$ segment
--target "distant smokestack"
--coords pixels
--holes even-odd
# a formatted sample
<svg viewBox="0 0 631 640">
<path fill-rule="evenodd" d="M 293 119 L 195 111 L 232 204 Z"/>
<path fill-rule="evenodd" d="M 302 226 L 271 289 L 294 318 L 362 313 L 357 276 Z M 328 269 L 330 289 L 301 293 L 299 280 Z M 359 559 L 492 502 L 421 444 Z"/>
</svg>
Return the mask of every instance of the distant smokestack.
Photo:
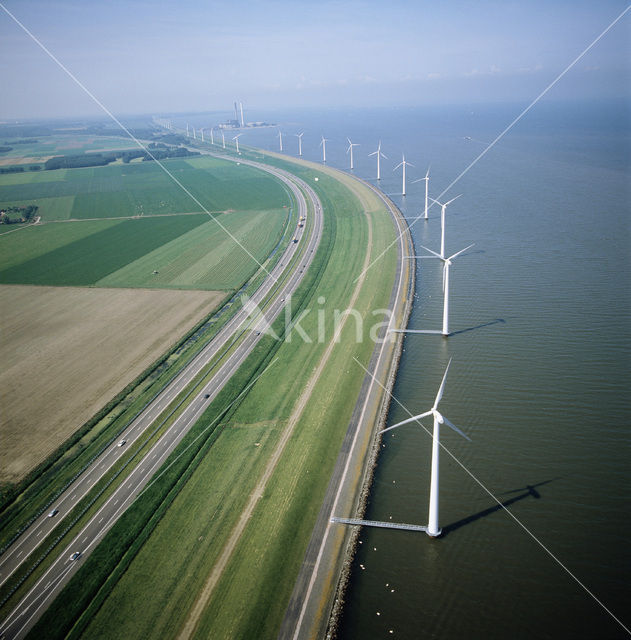
<svg viewBox="0 0 631 640">
<path fill-rule="evenodd" d="M 243 109 L 243 105 L 241 101 L 240 103 L 241 123 L 241 126 L 244 127 L 244 120 Z"/>
<path fill-rule="evenodd" d="M 239 120 L 237 104 L 236 100 L 234 103 L 235 119 L 238 123 Z"/>
</svg>

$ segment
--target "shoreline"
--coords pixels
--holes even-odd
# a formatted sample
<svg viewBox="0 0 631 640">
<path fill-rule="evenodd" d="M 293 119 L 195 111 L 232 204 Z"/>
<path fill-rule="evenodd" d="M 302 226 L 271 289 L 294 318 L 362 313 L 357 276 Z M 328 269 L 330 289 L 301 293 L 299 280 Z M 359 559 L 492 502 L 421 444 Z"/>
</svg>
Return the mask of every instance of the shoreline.
<svg viewBox="0 0 631 640">
<path fill-rule="evenodd" d="M 368 504 L 375 471 L 380 455 L 382 438 L 379 432 L 385 427 L 390 409 L 392 389 L 396 380 L 405 334 L 397 332 L 388 372 L 388 376 L 381 394 L 381 406 L 371 436 L 370 450 L 363 466 L 360 489 L 355 510 L 349 517 L 363 518 Z M 348 526 L 347 540 L 342 566 L 340 570 L 325 637 L 329 640 L 336 640 L 339 622 L 344 609 L 346 593 L 349 585 L 350 575 L 362 528 L 361 526 Z M 386 203 L 388 208 L 393 215 L 399 217 L 410 248 L 414 247 L 408 223 L 399 208 L 384 194 L 380 190 L 361 179 L 353 176 L 368 187 L 377 192 L 379 197 Z M 402 312 L 404 322 L 399 326 L 407 327 L 413 306 L 413 298 L 415 287 L 415 263 L 411 260 L 408 277 L 405 307 Z"/>
</svg>

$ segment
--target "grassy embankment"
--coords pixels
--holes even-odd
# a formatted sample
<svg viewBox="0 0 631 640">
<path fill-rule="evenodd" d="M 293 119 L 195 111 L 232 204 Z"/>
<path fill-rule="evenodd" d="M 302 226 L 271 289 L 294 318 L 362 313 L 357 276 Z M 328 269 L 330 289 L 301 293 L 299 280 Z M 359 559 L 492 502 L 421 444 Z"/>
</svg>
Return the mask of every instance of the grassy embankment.
<svg viewBox="0 0 631 640">
<path fill-rule="evenodd" d="M 82 222 L 36 227 L 2 238 L 4 273 L 12 273 L 23 282 L 69 285 L 80 273 L 83 279 L 79 284 L 98 286 L 101 280 L 115 281 L 118 286 L 142 286 L 142 279 L 147 277 L 147 264 L 166 266 L 158 286 L 216 289 L 224 285 L 228 297 L 256 272 L 256 265 L 249 266 L 246 260 L 227 259 L 219 266 L 208 261 L 207 254 L 228 254 L 227 242 L 234 242 L 206 216 L 182 216 L 129 221 Z M 4 503 L 0 542 L 6 542 L 33 517 L 47 506 L 61 488 L 95 455 L 114 438 L 145 403 L 217 332 L 239 305 L 231 305 L 218 313 L 216 318 L 206 317 L 165 355 L 149 367 L 21 483 L 7 492 Z M 283 201 L 293 206 L 285 188 L 275 181 L 260 193 L 260 172 L 253 172 L 254 182 L 249 185 L 259 190 L 264 206 L 280 207 L 266 225 L 259 218 L 268 212 L 239 212 L 224 217 L 224 223 L 262 261 L 279 240 L 286 224 L 286 210 L 280 208 Z M 222 179 L 216 185 L 216 199 L 229 204 L 234 182 L 227 177 L 233 168 L 243 179 L 243 172 L 231 164 L 203 159 L 201 163 L 210 175 L 220 167 Z M 117 232 L 116 253 L 108 252 L 112 229 L 131 224 L 126 233 Z M 246 290 L 253 291 L 264 275 L 258 273 Z M 248 196 L 233 204 L 243 206 L 248 203 Z M 258 222 L 254 225 L 247 222 L 247 213 Z M 266 267 L 270 268 L 280 254 L 280 250 Z M 58 269 L 41 269 L 52 262 Z M 49 173 L 73 174 L 73 170 Z M 249 206 L 256 205 L 250 197 Z"/>
<path fill-rule="evenodd" d="M 233 415 L 216 432 L 219 436 L 128 568 L 125 560 L 119 565 L 120 581 L 104 588 L 105 603 L 97 596 L 76 633 L 98 612 L 83 634 L 87 637 L 125 633 L 127 637 L 173 636 L 179 631 L 288 423 L 297 400 L 333 336 L 333 308 L 344 309 L 355 288 L 354 280 L 364 267 L 370 225 L 373 242 L 370 254 L 377 255 L 394 237 L 391 220 L 373 195 L 365 192 L 368 218 L 356 197 L 340 183 L 321 171 L 315 184 L 313 168 L 291 167 L 311 182 L 322 197 L 327 222 L 325 237 L 331 248 L 321 279 L 303 286 L 311 312 L 301 323 L 307 333 L 315 338 L 323 311 L 326 340 L 323 344 L 304 344 L 299 338 L 282 344 L 276 353 L 278 360 L 260 379 Z M 366 364 L 375 345 L 368 340 L 356 344 L 354 319 L 350 318 L 308 402 L 241 539 L 209 599 L 198 632 L 218 637 L 271 637 L 277 631 L 364 374 L 352 357 Z M 369 324 L 371 310 L 387 306 L 396 263 L 396 250 L 392 248 L 380 269 L 369 272 L 354 306 Z M 88 559 L 75 584 L 42 621 L 42 629 L 59 623 L 60 612 L 66 612 L 87 576 L 92 576 L 112 554 L 112 541 L 100 558 Z M 137 516 L 130 515 L 120 526 L 119 536 L 130 529 Z M 141 612 L 133 604 L 139 601 L 146 603 Z M 84 598 L 79 607 L 90 606 Z"/>
</svg>

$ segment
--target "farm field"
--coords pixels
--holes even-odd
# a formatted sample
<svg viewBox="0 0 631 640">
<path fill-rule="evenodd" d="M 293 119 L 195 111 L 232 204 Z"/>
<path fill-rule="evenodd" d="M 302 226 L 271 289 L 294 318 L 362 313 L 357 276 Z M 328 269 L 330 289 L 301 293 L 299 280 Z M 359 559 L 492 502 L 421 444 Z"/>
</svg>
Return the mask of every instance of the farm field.
<svg viewBox="0 0 631 640">
<path fill-rule="evenodd" d="M 126 149 L 127 148 L 137 148 L 136 144 L 127 137 L 84 135 L 69 134 L 54 136 L 42 136 L 34 138 L 36 142 L 21 144 L 12 143 L 12 139 L 1 139 L 3 146 L 13 147 L 11 151 L 0 153 L 0 166 L 40 163 L 55 155 L 75 154 L 93 151 Z"/>
<path fill-rule="evenodd" d="M 116 391 L 132 380 L 200 319 L 209 313 L 224 296 L 222 292 L 162 291 L 115 289 L 0 286 L 0 308 L 2 312 L 2 331 L 0 335 L 0 385 L 3 390 L 3 407 L 0 426 L 3 444 L 0 448 L 0 481 L 16 481 L 67 438 L 110 399 Z"/>
<path fill-rule="evenodd" d="M 278 241 L 287 215 L 287 209 L 252 211 L 236 211 L 221 215 L 221 226 L 206 214 L 155 217 L 126 220 L 112 220 L 36 225 L 0 237 L 0 284 L 26 284 L 56 286 L 134 287 L 227 290 L 238 288 L 258 267 L 258 262 L 263 262 Z M 233 238 L 237 239 L 242 247 L 237 246 Z"/>
<path fill-rule="evenodd" d="M 289 205 L 289 196 L 280 183 L 254 168 L 207 157 L 164 160 L 163 164 L 191 195 L 179 186 L 155 162 L 144 162 L 75 169 L 65 169 L 7 174 L 0 174 L 0 208 L 36 204 L 40 207 L 38 213 L 44 222 L 55 220 L 107 218 L 123 218 L 166 214 L 199 212 L 203 210 L 190 195 L 195 197 L 209 212 L 216 213 L 232 210 L 278 209 Z"/>
</svg>

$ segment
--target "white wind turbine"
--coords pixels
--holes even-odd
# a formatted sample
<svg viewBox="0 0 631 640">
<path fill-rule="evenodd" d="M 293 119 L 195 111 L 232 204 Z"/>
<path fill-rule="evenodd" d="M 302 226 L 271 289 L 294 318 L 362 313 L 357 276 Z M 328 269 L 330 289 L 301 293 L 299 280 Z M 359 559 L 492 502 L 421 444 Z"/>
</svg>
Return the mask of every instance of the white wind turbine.
<svg viewBox="0 0 631 640">
<path fill-rule="evenodd" d="M 460 194 L 449 201 L 445 203 L 441 203 L 433 198 L 429 198 L 435 203 L 441 207 L 441 237 L 440 258 L 444 258 L 445 254 L 444 248 L 445 244 L 445 219 L 446 207 L 462 195 Z"/>
<path fill-rule="evenodd" d="M 203 143 L 204 141 L 204 128 L 200 128 L 201 140 Z"/>
<path fill-rule="evenodd" d="M 417 421 L 425 417 L 433 415 L 433 429 L 432 448 L 430 494 L 427 533 L 430 537 L 437 537 L 442 533 L 438 523 L 439 515 L 439 469 L 440 425 L 444 423 L 466 439 L 470 441 L 469 437 L 445 417 L 438 410 L 438 405 L 443 395 L 447 375 L 451 361 L 450 359 L 446 369 L 432 408 L 428 411 L 398 423 L 381 431 L 383 433 L 406 424 Z"/>
<path fill-rule="evenodd" d="M 445 257 L 421 245 L 422 248 L 428 251 L 443 262 L 443 296 L 444 298 L 443 311 L 442 335 L 449 336 L 449 268 L 452 264 L 452 260 L 475 245 L 472 244 L 448 257 Z"/>
<path fill-rule="evenodd" d="M 195 127 L 192 128 L 193 134 L 193 138 L 196 139 L 196 131 Z"/>
<path fill-rule="evenodd" d="M 302 156 L 302 146 L 301 148 L 302 137 L 304 134 L 304 132 L 299 133 L 301 134 L 294 134 L 298 139 L 298 143 L 299 151 L 298 155 L 301 156 Z"/>
<path fill-rule="evenodd" d="M 349 146 L 346 153 L 348 154 L 350 151 L 350 169 L 352 170 L 354 169 L 353 154 L 353 147 L 356 146 L 360 146 L 360 143 L 352 143 L 349 137 L 347 139 L 349 143 Z"/>
<path fill-rule="evenodd" d="M 210 128 L 211 140 L 211 144 L 214 145 L 214 138 L 213 131 L 214 127 L 212 127 Z"/>
<path fill-rule="evenodd" d="M 225 141 L 225 137 L 223 129 L 221 132 L 222 140 L 222 146 L 224 150 L 226 148 Z"/>
<path fill-rule="evenodd" d="M 279 128 L 278 134 L 279 142 L 279 149 L 281 153 L 283 150 L 282 132 Z"/>
<path fill-rule="evenodd" d="M 429 172 L 429 166 L 425 177 L 413 181 L 413 183 L 419 182 L 421 181 L 425 181 L 425 200 L 424 217 L 423 215 L 424 220 L 428 220 L 428 194 Z"/>
<path fill-rule="evenodd" d="M 189 126 L 187 122 L 186 125 L 186 137 L 189 137 Z"/>
<path fill-rule="evenodd" d="M 406 166 L 414 167 L 413 164 L 406 161 L 403 153 L 402 162 L 397 165 L 392 171 L 396 171 L 399 167 L 403 166 L 402 185 L 402 195 L 405 196 L 406 194 Z"/>
<path fill-rule="evenodd" d="M 241 132 L 233 137 L 233 140 L 235 141 L 236 147 L 236 151 L 238 155 L 239 153 L 239 143 L 238 139 L 242 134 Z"/>
<path fill-rule="evenodd" d="M 380 158 L 383 157 L 383 158 L 387 159 L 387 156 L 381 152 L 381 141 L 379 141 L 377 150 L 374 152 L 369 154 L 369 157 L 375 155 L 377 156 L 377 180 L 380 180 Z"/>
<path fill-rule="evenodd" d="M 322 158 L 323 163 L 326 163 L 326 143 L 327 139 L 323 136 L 322 135 L 320 146 L 322 147 L 323 155 L 323 160 Z"/>
</svg>

